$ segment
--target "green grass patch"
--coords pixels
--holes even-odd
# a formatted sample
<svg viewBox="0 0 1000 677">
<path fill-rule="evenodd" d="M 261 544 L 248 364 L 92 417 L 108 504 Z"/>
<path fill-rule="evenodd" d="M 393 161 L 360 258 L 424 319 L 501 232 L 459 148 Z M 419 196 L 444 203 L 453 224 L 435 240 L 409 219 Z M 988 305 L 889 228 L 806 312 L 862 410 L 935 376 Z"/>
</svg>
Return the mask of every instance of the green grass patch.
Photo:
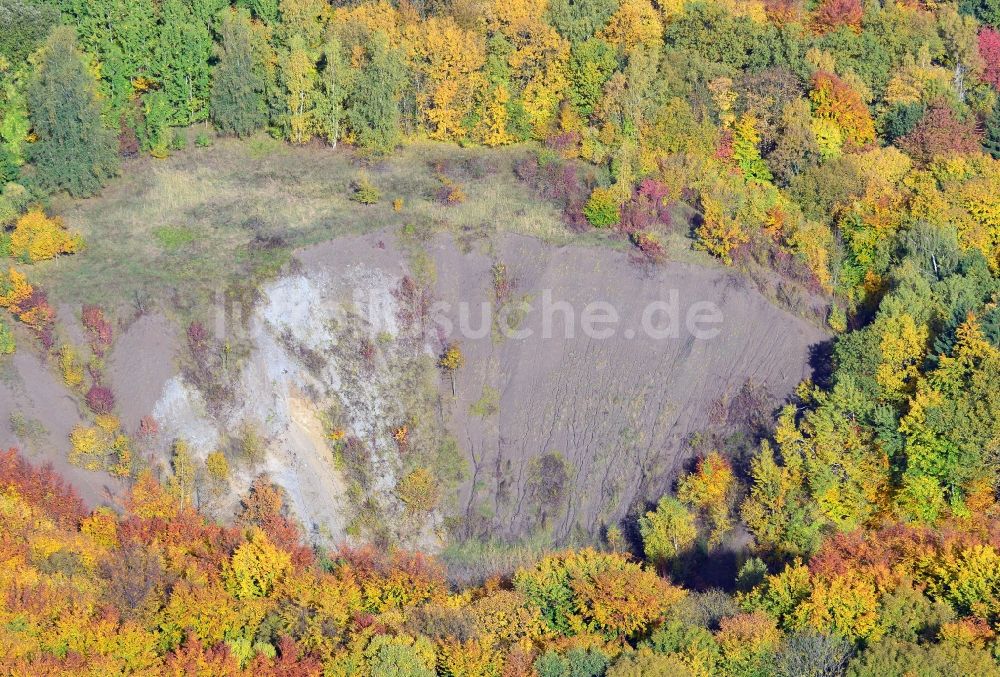
<svg viewBox="0 0 1000 677">
<path fill-rule="evenodd" d="M 195 233 L 189 228 L 182 226 L 162 226 L 154 229 L 153 233 L 162 248 L 168 251 L 174 251 L 183 248 L 195 241 Z"/>
</svg>

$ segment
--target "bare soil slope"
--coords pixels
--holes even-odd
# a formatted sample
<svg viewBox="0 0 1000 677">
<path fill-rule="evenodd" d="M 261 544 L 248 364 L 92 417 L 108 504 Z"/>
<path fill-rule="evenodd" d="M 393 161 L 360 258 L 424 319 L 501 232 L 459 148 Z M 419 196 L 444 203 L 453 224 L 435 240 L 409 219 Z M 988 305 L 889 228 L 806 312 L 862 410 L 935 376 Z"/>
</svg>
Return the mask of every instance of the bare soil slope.
<svg viewBox="0 0 1000 677">
<path fill-rule="evenodd" d="M 625 251 L 576 244 L 560 246 L 510 232 L 464 237 L 406 230 L 340 236 L 298 251 L 283 273 L 264 287 L 251 315 L 224 340 L 239 346 L 225 372 L 231 382 L 230 401 L 218 404 L 186 377 L 184 331 L 159 314 L 144 314 L 117 338 L 108 360 L 108 375 L 124 425 L 134 434 L 141 416 L 152 415 L 160 427 L 152 462 L 168 472 L 171 441 L 184 438 L 200 461 L 217 448 L 234 455 L 240 430 L 253 425 L 266 441 L 266 457 L 249 465 L 235 456 L 232 480 L 215 504 L 220 517 L 232 511 L 256 474 L 265 471 L 288 491 L 289 505 L 313 537 L 329 542 L 378 533 L 426 550 L 440 547 L 446 516 L 461 516 L 459 536 L 516 540 L 534 533 L 553 543 L 591 539 L 629 513 L 662 495 L 692 452 L 688 438 L 710 426 L 715 412 L 749 383 L 780 401 L 809 373 L 809 348 L 825 338 L 823 331 L 772 305 L 730 270 L 672 262 L 654 266 L 634 264 Z M 53 460 L 92 504 L 118 486 L 110 477 L 67 466 L 69 430 L 83 420 L 79 406 L 48 365 L 21 349 L 0 381 L 0 444 L 21 446 Z M 398 485 L 408 474 L 428 466 L 447 488 L 438 509 L 415 516 L 402 504 Z M 407 336 L 405 317 L 413 311 L 401 291 L 407 277 L 430 295 L 422 333 Z M 605 338 L 584 330 L 583 313 L 606 313 L 610 307 L 618 317 Z M 677 335 L 655 338 L 642 328 L 643 311 L 656 302 L 666 304 L 646 319 L 661 327 L 668 317 L 678 325 Z M 341 427 L 364 448 L 360 458 L 339 459 L 331 432 Z M 718 315 L 712 338 L 695 336 L 685 318 L 700 303 L 702 315 Z M 465 365 L 449 375 L 435 365 L 449 340 L 460 345 Z M 412 430 L 408 450 L 393 437 L 404 424 Z M 529 336 L 506 335 L 504 325 Z"/>
<path fill-rule="evenodd" d="M 468 327 L 481 335 L 481 304 L 496 301 L 497 264 L 503 264 L 510 286 L 507 305 L 517 330 L 532 332 L 528 338 L 505 338 L 495 325 L 478 338 L 455 331 L 467 364 L 441 385 L 450 429 L 470 462 L 470 473 L 459 502 L 469 534 L 513 539 L 544 528 L 555 541 L 564 541 L 575 533 L 593 536 L 636 506 L 663 493 L 687 457 L 686 439 L 707 427 L 713 407 L 733 396 L 748 382 L 782 399 L 809 373 L 809 347 L 825 338 L 821 330 L 775 307 L 733 273 L 720 269 L 673 263 L 652 267 L 630 264 L 625 253 L 598 247 L 556 247 L 525 236 L 504 235 L 466 247 L 447 236 L 436 236 L 418 249 L 399 250 L 394 238 L 378 235 L 345 237 L 301 252 L 304 275 L 333 275 L 367 260 L 391 277 L 410 273 L 415 260 L 432 281 L 435 299 L 451 304 L 445 313 L 457 328 L 460 302 L 469 304 Z M 639 327 L 647 305 L 676 298 L 681 322 L 694 304 L 707 303 L 720 312 L 717 337 L 699 340 L 684 326 L 675 338 L 652 338 Z M 610 338 L 586 336 L 580 319 L 588 302 L 609 302 L 620 318 Z M 553 312 L 553 337 L 543 337 L 545 296 L 575 313 L 572 335 L 564 327 L 565 314 Z M 445 335 L 431 332 L 430 350 L 441 350 Z"/>
</svg>

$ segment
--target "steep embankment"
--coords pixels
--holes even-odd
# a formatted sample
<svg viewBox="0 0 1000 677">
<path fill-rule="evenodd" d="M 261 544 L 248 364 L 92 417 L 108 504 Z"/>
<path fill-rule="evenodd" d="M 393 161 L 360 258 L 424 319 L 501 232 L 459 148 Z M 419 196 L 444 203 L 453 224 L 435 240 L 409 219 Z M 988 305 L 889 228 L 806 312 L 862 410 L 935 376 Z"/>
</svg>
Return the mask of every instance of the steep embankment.
<svg viewBox="0 0 1000 677">
<path fill-rule="evenodd" d="M 312 537 L 333 543 L 349 536 L 389 537 L 428 549 L 440 546 L 446 516 L 462 515 L 463 535 L 514 538 L 543 529 L 557 542 L 576 534 L 595 535 L 642 501 L 661 495 L 690 452 L 688 437 L 704 429 L 748 386 L 777 402 L 808 374 L 809 347 L 825 338 L 822 331 L 773 306 L 730 271 L 675 263 L 653 266 L 632 264 L 627 254 L 602 247 L 554 246 L 512 234 L 460 242 L 451 236 L 382 233 L 338 238 L 301 251 L 284 275 L 265 286 L 249 317 L 220 326 L 219 345 L 226 345 L 226 397 L 199 391 L 184 364 L 191 362 L 180 330 L 156 315 L 139 319 L 118 339 L 109 360 L 109 373 L 125 426 L 134 433 L 142 416 L 151 414 L 159 427 L 152 462 L 166 464 L 171 441 L 184 438 L 200 459 L 220 447 L 233 457 L 234 474 L 224 495 L 204 500 L 226 515 L 259 472 L 265 471 L 287 490 L 290 505 Z M 63 457 L 77 413 L 71 399 L 60 397 L 58 380 L 51 376 L 3 386 L 4 409 L 26 408 L 47 430 L 46 448 Z M 250 428 L 264 441 L 264 455 L 253 464 L 236 458 L 240 433 Z M 465 364 L 450 375 L 437 368 L 437 357 L 451 339 L 460 345 Z M 617 323 L 596 322 L 588 332 L 584 317 L 604 318 L 616 312 Z M 642 326 L 646 324 L 677 329 L 655 337 Z M 438 489 L 416 482 L 430 472 Z M 6 431 L 2 442 L 27 442 Z M 85 485 L 90 500 L 98 500 L 96 486 Z"/>
</svg>

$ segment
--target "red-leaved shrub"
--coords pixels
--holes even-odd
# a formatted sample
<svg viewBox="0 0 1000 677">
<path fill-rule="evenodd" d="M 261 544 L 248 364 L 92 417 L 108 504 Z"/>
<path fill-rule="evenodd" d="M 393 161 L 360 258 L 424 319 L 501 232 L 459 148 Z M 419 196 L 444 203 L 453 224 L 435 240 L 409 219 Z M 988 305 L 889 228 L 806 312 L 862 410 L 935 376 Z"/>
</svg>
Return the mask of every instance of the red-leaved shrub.
<svg viewBox="0 0 1000 677">
<path fill-rule="evenodd" d="M 192 321 L 187 330 L 187 338 L 190 350 L 196 355 L 204 351 L 208 345 L 208 333 L 202 324 L 197 321 Z"/>
<path fill-rule="evenodd" d="M 88 391 L 85 397 L 87 405 L 94 414 L 110 414 L 114 408 L 115 400 L 113 393 L 109 388 L 95 383 Z"/>
<path fill-rule="evenodd" d="M 82 311 L 82 322 L 90 337 L 91 346 L 94 353 L 100 356 L 104 354 L 105 349 L 111 345 L 113 338 L 113 329 L 111 324 L 107 321 L 101 308 L 94 305 L 84 305 Z"/>
</svg>

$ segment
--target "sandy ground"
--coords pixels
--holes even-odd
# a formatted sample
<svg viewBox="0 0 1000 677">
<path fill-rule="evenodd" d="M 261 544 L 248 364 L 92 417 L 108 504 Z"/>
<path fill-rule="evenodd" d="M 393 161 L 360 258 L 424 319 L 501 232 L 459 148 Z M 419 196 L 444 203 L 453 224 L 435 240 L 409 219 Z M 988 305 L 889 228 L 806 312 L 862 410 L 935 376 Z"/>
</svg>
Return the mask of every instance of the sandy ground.
<svg viewBox="0 0 1000 677">
<path fill-rule="evenodd" d="M 305 397 L 292 391 L 288 396 L 289 424 L 284 434 L 277 442 L 269 464 L 270 476 L 286 489 L 291 508 L 302 520 L 309 534 L 326 542 L 339 543 L 345 538 L 346 486 L 340 472 L 335 469 L 314 405 Z"/>
<path fill-rule="evenodd" d="M 25 345 L 27 336 L 4 369 L 4 378 L 0 385 L 0 448 L 18 447 L 34 463 L 50 462 L 74 487 L 87 504 L 92 506 L 109 503 L 110 496 L 120 493 L 121 483 L 105 473 L 87 471 L 68 463 L 69 432 L 82 421 L 76 402 L 50 368 Z M 32 430 L 23 440 L 14 433 L 11 419 L 12 414 L 18 414 Z"/>
<path fill-rule="evenodd" d="M 553 247 L 528 237 L 505 235 L 464 252 L 451 238 L 438 236 L 426 245 L 436 273 L 434 296 L 451 304 L 445 314 L 455 327 L 460 326 L 460 301 L 468 303 L 467 332 L 454 332 L 467 360 L 456 376 L 453 399 L 450 382 L 442 382 L 451 429 L 473 469 L 462 495 L 469 524 L 486 515 L 485 533 L 512 538 L 544 526 L 559 541 L 579 531 L 593 535 L 646 500 L 654 500 L 665 491 L 688 456 L 686 439 L 706 427 L 712 403 L 735 393 L 748 381 L 783 399 L 808 373 L 809 346 L 827 338 L 821 330 L 775 307 L 734 274 L 726 270 L 673 263 L 651 268 L 630 264 L 626 254 L 603 248 Z M 399 275 L 405 255 L 394 248 L 392 236 L 345 237 L 300 253 L 304 269 L 333 274 L 351 262 L 376 260 L 386 273 Z M 503 261 L 515 285 L 512 296 L 533 306 L 516 328 L 533 332 L 529 338 L 501 338 L 496 331 L 480 331 L 481 304 L 494 298 L 492 265 Z M 721 317 L 714 339 L 698 339 L 683 325 L 677 336 L 653 339 L 641 329 L 643 311 L 654 302 L 675 300 L 681 326 L 694 305 L 707 302 Z M 568 462 L 568 479 L 555 506 L 539 509 L 539 474 L 532 461 L 554 451 Z M 590 302 L 608 302 L 621 318 L 610 338 L 587 337 L 583 329 L 582 314 Z M 564 329 L 564 314 L 552 312 L 552 338 L 544 337 L 544 297 L 574 312 L 573 332 Z M 497 412 L 483 417 L 469 411 L 484 393 L 484 386 L 499 392 Z"/>
<path fill-rule="evenodd" d="M 117 338 L 107 361 L 106 376 L 116 396 L 118 411 L 124 428 L 134 435 L 138 430 L 141 418 L 151 414 L 167 383 L 177 372 L 177 354 L 180 330 L 160 314 L 146 314 L 136 320 Z"/>
<path fill-rule="evenodd" d="M 431 364 L 448 339 L 458 340 L 467 361 L 453 378 L 439 377 L 440 419 L 468 461 L 469 477 L 448 503 L 463 517 L 471 534 L 513 539 L 543 529 L 555 543 L 593 535 L 666 491 L 689 456 L 688 437 L 708 427 L 712 406 L 750 382 L 781 400 L 809 373 L 809 347 L 827 338 L 821 330 L 774 306 L 731 271 L 670 262 L 654 267 L 635 265 L 624 251 L 575 245 L 558 247 L 529 237 L 507 234 L 460 244 L 446 234 L 403 246 L 391 232 L 341 237 L 300 251 L 290 273 L 268 285 L 243 337 L 249 346 L 232 407 L 213 418 L 198 393 L 177 374 L 183 331 L 158 314 L 142 316 L 117 337 L 106 367 L 124 425 L 134 433 L 142 416 L 154 414 L 164 439 L 184 438 L 200 459 L 219 447 L 232 451 L 232 438 L 246 421 L 259 425 L 270 455 L 259 468 L 235 466 L 228 505 L 232 506 L 258 473 L 266 472 L 287 491 L 291 508 L 315 539 L 331 543 L 344 539 L 349 520 L 344 477 L 336 467 L 319 416 L 336 401 L 355 435 L 371 446 L 375 490 L 389 498 L 404 464 L 391 438 L 391 427 L 406 418 L 400 374 L 423 358 Z M 28 350 L 20 350 L 0 373 L 0 445 L 18 445 L 55 462 L 90 503 L 100 501 L 111 478 L 67 466 L 68 433 L 81 419 L 76 403 L 52 371 Z M 450 305 L 436 310 L 453 328 L 430 327 L 408 356 L 399 351 L 398 301 L 393 292 L 418 259 L 431 282 L 433 297 Z M 495 301 L 494 264 L 503 263 L 513 287 L 504 313 L 524 302 L 515 327 L 530 337 L 502 336 L 495 302 L 482 320 L 482 304 Z M 604 316 L 611 307 L 618 317 L 606 338 L 585 331 L 583 315 L 589 304 L 592 316 Z M 17 440 L 8 423 L 14 411 L 44 427 L 34 440 Z M 359 331 L 368 332 L 381 353 L 375 369 L 359 367 Z M 653 303 L 663 304 L 647 319 L 660 326 L 669 318 L 678 331 L 655 338 L 644 331 L 641 320 Z M 697 307 L 718 320 L 699 327 L 718 330 L 710 338 L 696 334 L 687 319 Z M 566 480 L 540 472 L 540 458 L 563 458 Z M 435 514 L 418 531 L 423 542 L 443 516 Z M 495 392 L 495 406 L 481 406 Z"/>
</svg>

